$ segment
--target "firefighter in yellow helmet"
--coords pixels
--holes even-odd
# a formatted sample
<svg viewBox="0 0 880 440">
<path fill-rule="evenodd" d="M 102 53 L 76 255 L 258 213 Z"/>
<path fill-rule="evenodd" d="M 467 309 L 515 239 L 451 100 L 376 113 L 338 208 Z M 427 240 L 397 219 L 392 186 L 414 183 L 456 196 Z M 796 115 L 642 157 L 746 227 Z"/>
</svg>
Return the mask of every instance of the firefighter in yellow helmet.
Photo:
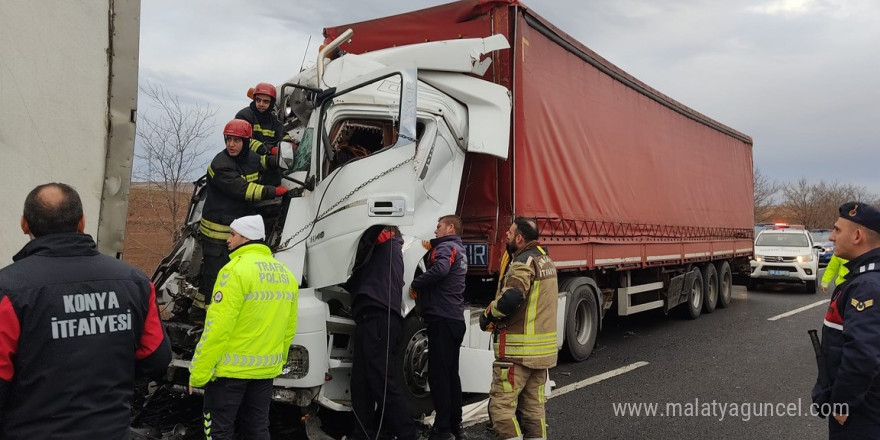
<svg viewBox="0 0 880 440">
<path fill-rule="evenodd" d="M 207 312 L 205 327 L 195 351 L 190 370 L 190 394 L 194 387 L 204 387 L 204 424 L 206 438 L 218 440 L 235 438 L 232 430 L 238 413 L 241 433 L 247 439 L 269 440 L 269 421 L 268 416 L 274 378 L 282 372 L 297 325 L 298 286 L 294 275 L 281 263 L 274 259 L 266 243 L 263 220 L 258 214 L 239 218 L 230 223 L 231 234 L 227 241 L 230 252 L 230 261 L 220 271 Z"/>
<path fill-rule="evenodd" d="M 490 396 L 489 411 L 497 439 L 538 439 L 547 437 L 545 417 L 545 386 L 549 368 L 554 367 L 557 361 L 556 328 L 558 287 L 556 269 L 554 264 L 537 242 L 539 237 L 535 221 L 517 216 L 507 233 L 507 251 L 510 261 L 503 265 L 496 297 L 480 317 L 481 329 L 493 331 L 495 358 Z M 517 408 L 521 414 L 521 419 L 517 421 Z"/>
</svg>

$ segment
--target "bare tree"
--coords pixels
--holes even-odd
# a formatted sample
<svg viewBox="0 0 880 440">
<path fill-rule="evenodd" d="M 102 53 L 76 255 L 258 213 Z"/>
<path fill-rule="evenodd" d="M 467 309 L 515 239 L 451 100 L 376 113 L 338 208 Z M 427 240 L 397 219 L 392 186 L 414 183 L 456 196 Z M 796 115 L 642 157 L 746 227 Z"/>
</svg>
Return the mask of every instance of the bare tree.
<svg viewBox="0 0 880 440">
<path fill-rule="evenodd" d="M 837 182 L 828 183 L 823 181 L 816 183 L 809 183 L 804 177 L 796 182 L 785 184 L 782 189 L 783 197 L 782 205 L 792 223 L 803 224 L 807 229 L 830 228 L 838 216 L 838 207 L 847 201 L 856 200 L 871 204 L 876 204 L 877 196 L 869 191 L 865 187 Z"/>
<path fill-rule="evenodd" d="M 216 109 L 201 103 L 187 105 L 181 103 L 179 97 L 171 94 L 160 85 L 148 83 L 139 90 L 149 98 L 149 110 L 139 112 L 137 126 L 138 148 L 135 155 L 142 163 L 135 173 L 135 179 L 149 183 L 151 196 L 148 202 L 161 220 L 159 226 L 168 232 L 175 242 L 179 237 L 188 198 L 180 196 L 192 190 L 191 182 L 206 169 L 206 161 L 203 157 L 211 146 L 204 141 L 212 134 Z"/>
<path fill-rule="evenodd" d="M 764 222 L 768 220 L 772 212 L 774 206 L 775 196 L 781 188 L 781 184 L 777 181 L 771 179 L 766 175 L 762 173 L 758 167 L 754 168 L 753 180 L 754 202 L 754 217 L 756 223 Z"/>
</svg>

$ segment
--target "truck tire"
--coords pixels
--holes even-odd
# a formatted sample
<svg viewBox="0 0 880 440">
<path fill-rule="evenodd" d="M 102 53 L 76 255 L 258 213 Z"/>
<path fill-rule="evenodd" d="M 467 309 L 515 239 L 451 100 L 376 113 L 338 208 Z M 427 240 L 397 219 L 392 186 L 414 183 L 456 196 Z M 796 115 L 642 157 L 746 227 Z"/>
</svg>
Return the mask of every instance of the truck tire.
<svg viewBox="0 0 880 440">
<path fill-rule="evenodd" d="M 807 280 L 806 283 L 805 288 L 805 292 L 811 294 L 816 294 L 817 290 L 817 284 L 815 280 Z"/>
<path fill-rule="evenodd" d="M 572 360 L 578 362 L 586 360 L 590 355 L 595 345 L 599 324 L 598 305 L 593 291 L 588 285 L 582 284 L 574 289 L 571 294 L 569 303 L 567 307 L 563 348 L 564 354 Z"/>
<path fill-rule="evenodd" d="M 721 261 L 717 263 L 717 271 L 719 283 L 718 298 L 718 307 L 723 308 L 727 308 L 731 302 L 733 285 L 733 281 L 731 269 L 729 263 L 726 261 Z"/>
<path fill-rule="evenodd" d="M 715 309 L 718 302 L 719 292 L 719 285 L 718 274 L 714 265 L 711 262 L 704 265 L 702 270 L 703 282 L 703 313 L 712 313 Z"/>
<path fill-rule="evenodd" d="M 393 366 L 393 376 L 403 397 L 411 416 L 417 418 L 422 415 L 429 415 L 433 410 L 433 405 L 428 386 L 428 344 L 427 331 L 425 326 L 418 316 L 411 315 L 403 321 L 398 347 Z"/>
<path fill-rule="evenodd" d="M 694 267 L 691 271 L 695 272 L 695 276 L 689 286 L 684 286 L 687 294 L 687 300 L 683 306 L 684 317 L 691 319 L 695 319 L 699 317 L 701 313 L 703 305 L 703 279 L 701 271 L 698 267 Z"/>
</svg>

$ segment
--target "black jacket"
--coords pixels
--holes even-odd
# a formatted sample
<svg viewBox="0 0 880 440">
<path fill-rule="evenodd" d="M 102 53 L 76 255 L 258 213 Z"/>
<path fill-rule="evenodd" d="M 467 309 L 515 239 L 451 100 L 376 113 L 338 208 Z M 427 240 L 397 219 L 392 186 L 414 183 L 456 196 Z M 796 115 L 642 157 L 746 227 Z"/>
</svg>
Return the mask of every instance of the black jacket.
<svg viewBox="0 0 880 440">
<path fill-rule="evenodd" d="M 239 155 L 234 157 L 230 156 L 225 149 L 216 155 L 208 169 L 207 194 L 202 213 L 201 233 L 210 238 L 225 240 L 229 235 L 229 226 L 234 219 L 254 213 L 253 202 L 275 198 L 275 186 L 259 184 L 260 172 L 268 168 L 277 167 L 277 158 L 270 156 L 261 156 L 244 148 Z"/>
<path fill-rule="evenodd" d="M 439 317 L 463 321 L 465 278 L 467 270 L 467 260 L 464 247 L 460 237 L 455 234 L 431 240 L 431 249 L 423 259 L 426 268 L 425 272 L 415 277 L 410 287 L 417 292 L 422 315 L 426 321 Z"/>
<path fill-rule="evenodd" d="M 836 288 L 825 316 L 821 346 L 830 383 L 824 384 L 817 382 L 813 392 L 813 399 L 815 403 L 848 404 L 849 414 L 858 414 L 865 420 L 880 425 L 880 249 L 874 249 L 845 264 L 850 271 L 844 283 Z"/>
<path fill-rule="evenodd" d="M 357 314 L 366 307 L 378 307 L 384 310 L 389 309 L 397 315 L 402 317 L 401 308 L 404 282 L 403 278 L 402 237 L 390 231 L 382 231 L 377 238 L 366 237 L 367 246 L 362 246 L 353 272 L 346 285 L 347 290 L 354 296 L 353 305 L 353 313 Z"/>
<path fill-rule="evenodd" d="M 94 242 L 89 235 L 72 233 L 49 235 L 31 240 L 14 258 L 15 263 L 0 271 L 0 438 L 5 440 L 28 439 L 128 439 L 133 382 L 137 373 L 152 377 L 164 373 L 171 358 L 171 351 L 159 318 L 153 285 L 145 275 L 135 268 L 118 260 L 98 253 Z"/>
<path fill-rule="evenodd" d="M 262 113 L 257 110 L 255 102 L 252 101 L 249 106 L 244 108 L 237 113 L 234 119 L 242 119 L 250 122 L 253 127 L 253 138 L 249 145 L 251 149 L 261 155 L 266 155 L 272 147 L 278 146 L 279 143 L 286 140 L 290 140 L 289 136 L 283 131 L 283 125 L 279 118 L 270 109 Z"/>
</svg>

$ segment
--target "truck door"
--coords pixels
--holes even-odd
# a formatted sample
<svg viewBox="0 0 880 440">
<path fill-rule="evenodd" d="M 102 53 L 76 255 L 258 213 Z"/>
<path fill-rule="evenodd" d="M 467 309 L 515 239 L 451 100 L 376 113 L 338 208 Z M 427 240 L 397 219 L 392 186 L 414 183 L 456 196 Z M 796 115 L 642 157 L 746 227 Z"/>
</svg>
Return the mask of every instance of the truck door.
<svg viewBox="0 0 880 440">
<path fill-rule="evenodd" d="M 316 288 L 343 283 L 348 279 L 361 235 L 372 225 L 413 225 L 416 178 L 414 160 L 416 149 L 416 108 L 417 70 L 383 69 L 338 86 L 331 96 L 323 100 L 320 108 L 317 147 L 313 153 L 313 167 L 318 182 L 311 197 L 310 210 L 315 216 L 314 226 L 307 239 L 309 284 Z"/>
</svg>

